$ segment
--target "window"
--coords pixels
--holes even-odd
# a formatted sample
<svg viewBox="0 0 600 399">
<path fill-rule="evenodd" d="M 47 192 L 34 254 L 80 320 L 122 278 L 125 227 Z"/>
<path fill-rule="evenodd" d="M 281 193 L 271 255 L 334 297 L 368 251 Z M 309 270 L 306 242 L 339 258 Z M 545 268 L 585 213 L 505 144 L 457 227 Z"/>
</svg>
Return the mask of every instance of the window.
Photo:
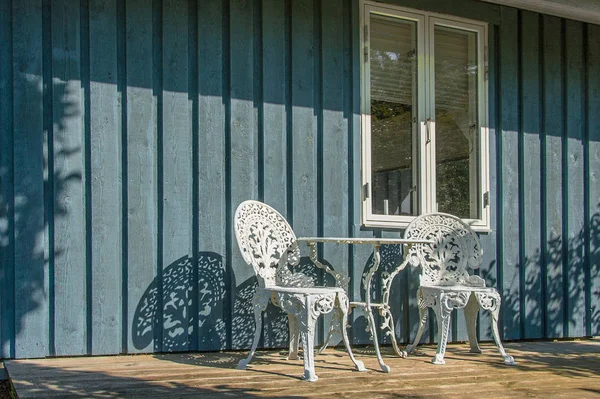
<svg viewBox="0 0 600 399">
<path fill-rule="evenodd" d="M 485 48 L 487 41 L 487 24 L 480 22 L 362 1 L 362 86 L 362 167 L 363 193 L 362 222 L 368 227 L 406 227 L 414 217 L 427 212 L 445 212 L 459 216 L 476 229 L 482 231 L 489 230 L 488 175 L 487 85 Z"/>
</svg>

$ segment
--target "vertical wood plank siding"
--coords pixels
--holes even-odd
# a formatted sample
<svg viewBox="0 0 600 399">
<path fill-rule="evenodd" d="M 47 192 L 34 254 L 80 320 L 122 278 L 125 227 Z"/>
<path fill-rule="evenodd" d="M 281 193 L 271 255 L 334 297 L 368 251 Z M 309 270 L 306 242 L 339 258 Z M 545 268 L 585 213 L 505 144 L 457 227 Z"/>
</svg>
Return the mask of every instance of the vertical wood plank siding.
<svg viewBox="0 0 600 399">
<path fill-rule="evenodd" d="M 57 355 L 85 354 L 87 350 L 86 331 L 86 267 L 81 267 L 86 265 L 86 211 L 85 192 L 86 182 L 84 161 L 85 149 L 84 112 L 68 112 L 67 107 L 78 110 L 84 110 L 84 98 L 82 73 L 80 8 L 71 7 L 69 1 L 56 1 L 51 4 L 51 20 L 52 82 L 52 111 L 53 137 L 52 146 L 53 158 L 52 173 L 53 177 L 50 190 L 52 202 L 46 200 L 46 206 L 51 206 L 54 223 L 53 239 L 53 249 L 49 252 L 54 254 L 53 297 L 52 307 L 55 319 L 51 324 L 54 328 L 54 347 L 49 350 Z"/>
<path fill-rule="evenodd" d="M 120 70 L 117 60 L 118 38 L 118 23 L 114 20 L 118 7 L 116 0 L 90 0 L 89 17 L 90 115 L 90 134 L 91 194 L 91 225 L 89 229 L 91 236 L 91 259 L 86 259 L 91 265 L 91 273 L 87 276 L 91 289 L 90 297 L 92 306 L 87 318 L 92 321 L 88 333 L 92 354 L 119 354 L 122 348 L 122 326 L 124 293 L 122 289 L 123 278 L 123 210 L 121 172 L 123 167 L 122 122 L 123 107 L 122 86 L 117 82 Z"/>
<path fill-rule="evenodd" d="M 586 335 L 600 335 L 600 235 L 598 231 L 600 227 L 600 82 L 600 25 L 588 25 L 586 33 L 586 75 L 585 98 L 586 124 L 585 128 L 586 138 L 586 144 L 584 148 L 586 171 L 584 178 L 588 190 L 586 194 L 587 210 L 585 221 L 586 230 L 584 236 L 587 243 L 585 250 L 586 260 L 585 264 L 586 298 Z"/>
<path fill-rule="evenodd" d="M 519 189 L 521 213 L 520 220 L 520 237 L 521 249 L 519 258 L 521 295 L 520 306 L 521 327 L 520 336 L 524 338 L 539 338 L 543 336 L 542 327 L 544 301 L 539 294 L 542 288 L 542 278 L 541 247 L 542 243 L 541 228 L 542 223 L 540 210 L 542 175 L 541 170 L 541 106 L 540 33 L 540 15 L 524 11 L 521 18 L 520 75 L 521 92 L 520 113 L 519 167 L 528 173 L 520 173 L 520 185 Z"/>
<path fill-rule="evenodd" d="M 497 180 L 499 201 L 497 209 L 499 236 L 497 247 L 498 265 L 498 289 L 502 296 L 501 320 L 506 338 L 517 339 L 521 334 L 520 267 L 520 248 L 522 243 L 514 237 L 521 237 L 520 232 L 521 227 L 519 219 L 522 214 L 519 192 L 519 172 L 524 172 L 519 166 L 519 121 L 521 115 L 519 111 L 520 98 L 519 73 L 519 24 L 520 20 L 517 9 L 508 8 L 502 10 L 502 22 L 500 30 L 499 57 L 499 96 L 500 117 L 498 122 L 502 133 L 497 137 L 499 174 Z"/>
<path fill-rule="evenodd" d="M 226 165 L 230 131 L 226 119 L 228 112 L 228 80 L 225 75 L 228 63 L 225 26 L 226 16 L 223 2 L 215 1 L 210 2 L 198 1 L 195 24 L 197 24 L 198 40 L 197 60 L 198 94 L 197 110 L 198 114 L 198 133 L 194 148 L 197 155 L 193 184 L 197 187 L 196 204 L 194 211 L 198 220 L 197 231 L 193 231 L 197 245 L 194 251 L 195 258 L 191 265 L 198 264 L 198 272 L 194 282 L 192 302 L 197 301 L 195 314 L 189 315 L 198 331 L 193 337 L 199 350 L 223 349 L 231 345 L 227 325 L 231 325 L 230 310 L 231 286 L 232 276 L 225 270 L 225 256 L 232 243 L 226 238 L 231 224 L 226 200 L 229 188 Z"/>
<path fill-rule="evenodd" d="M 8 217 L 14 217 L 14 249 L 13 264 L 7 267 L 14 267 L 14 280 L 6 282 L 15 286 L 15 330 L 14 334 L 15 357 L 38 357 L 50 354 L 50 311 L 49 272 L 51 263 L 48 257 L 50 250 L 48 210 L 54 207 L 54 198 L 48 198 L 48 189 L 53 178 L 48 150 L 52 145 L 52 126 L 44 122 L 44 113 L 51 115 L 52 109 L 48 100 L 51 83 L 50 71 L 43 69 L 43 52 L 44 28 L 49 29 L 47 22 L 43 24 L 44 16 L 48 18 L 48 7 L 42 7 L 42 0 L 12 1 L 12 15 L 13 111 L 13 168 L 11 172 L 14 176 L 14 213 Z"/>
<path fill-rule="evenodd" d="M 0 325 L 0 339 L 2 339 L 2 356 L 15 357 L 15 281 L 14 258 L 15 253 L 14 242 L 15 237 L 14 202 L 14 150 L 13 111 L 14 107 L 13 82 L 13 64 L 10 60 L 13 55 L 12 26 L 12 2 L 6 1 L 0 4 L 0 59 L 4 60 L 0 64 L 0 90 L 4 95 L 0 95 L 0 287 L 6 292 L 0 296 L 0 317 L 3 322 Z"/>
<path fill-rule="evenodd" d="M 253 335 L 254 319 L 251 304 L 256 281 L 239 254 L 232 225 L 235 208 L 244 199 L 261 199 L 286 215 L 298 235 L 400 237 L 401 231 L 362 228 L 360 224 L 360 33 L 358 0 L 79 0 L 8 0 L 0 3 L 0 322 L 1 356 L 7 358 L 249 348 Z M 486 259 L 478 273 L 503 293 L 502 332 L 506 340 L 600 335 L 600 26 L 469 0 L 461 0 L 461 7 L 439 0 L 386 0 L 394 4 L 490 22 L 489 97 L 492 232 L 481 235 Z M 418 284 L 418 271 L 409 269 L 400 275 L 392 292 L 398 337 L 404 343 L 416 333 L 418 314 L 414 292 Z M 364 292 L 360 278 L 372 255 L 369 247 L 321 246 L 323 260 L 353 276 L 350 295 L 355 300 Z M 266 313 L 262 347 L 281 347 L 287 343 L 287 318 L 274 307 Z M 355 343 L 369 343 L 365 319 L 357 310 L 352 316 L 351 334 Z M 383 247 L 383 270 L 398 261 L 400 253 Z M 489 315 L 480 315 L 480 338 L 491 339 Z M 466 340 L 463 320 L 452 323 L 452 339 Z M 320 323 L 317 338 L 322 341 L 327 323 Z M 430 323 L 425 340 L 433 340 L 434 325 Z"/>
<path fill-rule="evenodd" d="M 287 62 L 288 39 L 287 34 L 289 25 L 287 20 L 289 2 L 279 0 L 263 0 L 262 5 L 261 21 L 262 39 L 261 47 L 262 55 L 262 96 L 263 100 L 262 119 L 262 141 L 260 145 L 263 150 L 262 200 L 270 204 L 285 214 L 288 208 L 287 182 L 288 178 L 288 121 L 292 121 L 287 115 L 289 93 L 288 86 L 289 70 L 286 66 Z M 286 317 L 284 313 L 275 307 L 269 307 L 265 318 L 264 337 L 264 345 L 274 347 L 284 346 L 287 341 Z"/>
<path fill-rule="evenodd" d="M 542 209 L 544 246 L 543 250 L 546 279 L 546 284 L 543 294 L 546 300 L 545 315 L 546 336 L 554 338 L 565 336 L 566 298 L 564 291 L 564 280 L 563 265 L 565 242 L 563 231 L 564 182 L 563 177 L 563 143 L 565 134 L 564 117 L 564 71 L 563 67 L 564 33 L 562 21 L 555 17 L 543 16 L 543 23 L 543 113 L 543 125 L 541 133 L 543 138 L 542 153 L 542 188 Z"/>
</svg>

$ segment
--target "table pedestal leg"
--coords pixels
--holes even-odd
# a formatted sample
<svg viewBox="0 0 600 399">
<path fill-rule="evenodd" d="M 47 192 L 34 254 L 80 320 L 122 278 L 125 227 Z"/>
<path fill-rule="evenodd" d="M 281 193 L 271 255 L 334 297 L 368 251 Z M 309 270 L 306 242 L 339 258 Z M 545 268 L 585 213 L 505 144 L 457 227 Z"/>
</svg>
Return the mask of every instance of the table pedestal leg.
<svg viewBox="0 0 600 399">
<path fill-rule="evenodd" d="M 390 372 L 390 367 L 385 364 L 381 355 L 378 343 L 377 330 L 374 317 L 372 310 L 370 306 L 366 306 L 366 310 L 369 324 L 372 336 L 374 346 L 377 358 L 380 366 L 383 372 L 388 373 Z"/>
<path fill-rule="evenodd" d="M 381 261 L 380 249 L 380 245 L 374 245 L 374 253 L 373 257 L 374 261 L 374 265 L 368 273 L 365 283 L 365 291 L 366 299 L 365 297 L 366 306 L 365 306 L 367 314 L 369 326 L 372 337 L 375 350 L 378 361 L 383 372 L 388 373 L 390 372 L 390 367 L 385 364 L 381 355 L 378 343 L 377 330 L 371 304 L 371 282 L 373 276 L 378 269 Z"/>
</svg>

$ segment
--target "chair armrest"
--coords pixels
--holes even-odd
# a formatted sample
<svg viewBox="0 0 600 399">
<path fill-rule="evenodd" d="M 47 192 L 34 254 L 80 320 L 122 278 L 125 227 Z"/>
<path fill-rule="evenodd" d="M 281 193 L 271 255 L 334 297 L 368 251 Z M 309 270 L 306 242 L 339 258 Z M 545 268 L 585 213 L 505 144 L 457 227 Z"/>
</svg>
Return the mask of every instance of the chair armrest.
<svg viewBox="0 0 600 399">
<path fill-rule="evenodd" d="M 282 256 L 280 260 L 276 272 L 275 279 L 277 286 L 290 287 L 302 287 L 306 288 L 310 287 L 314 287 L 314 282 L 312 278 L 302 273 L 293 273 L 288 266 L 289 265 L 293 267 L 298 265 L 300 262 L 300 253 L 297 242 L 294 242 Z"/>
<path fill-rule="evenodd" d="M 332 267 L 324 264 L 319 261 L 317 255 L 317 247 L 315 242 L 308 241 L 307 245 L 309 249 L 309 256 L 312 262 L 319 268 L 323 270 L 329 274 L 334 278 L 336 282 L 336 286 L 343 289 L 347 292 L 348 285 L 350 280 L 346 273 L 342 271 L 342 272 L 336 270 Z"/>
<path fill-rule="evenodd" d="M 467 284 L 472 287 L 480 287 L 482 288 L 486 286 L 485 281 L 484 279 L 479 276 L 475 275 L 470 275 L 468 279 L 467 280 Z"/>
</svg>

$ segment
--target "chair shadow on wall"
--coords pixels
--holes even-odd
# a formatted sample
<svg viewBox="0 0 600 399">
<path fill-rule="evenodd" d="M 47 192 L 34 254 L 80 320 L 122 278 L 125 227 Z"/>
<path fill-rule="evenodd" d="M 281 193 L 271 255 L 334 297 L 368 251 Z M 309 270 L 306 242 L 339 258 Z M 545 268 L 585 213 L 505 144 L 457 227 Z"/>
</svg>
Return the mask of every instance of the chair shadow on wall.
<svg viewBox="0 0 600 399">
<path fill-rule="evenodd" d="M 256 277 L 252 276 L 236 286 L 235 292 L 231 293 L 227 286 L 227 277 L 229 273 L 222 256 L 213 252 L 199 252 L 195 263 L 189 256 L 183 256 L 165 268 L 161 276 L 154 279 L 145 291 L 136 308 L 131 328 L 132 340 L 136 349 L 146 351 L 151 347 L 157 358 L 173 362 L 223 368 L 233 368 L 246 353 L 222 353 L 217 356 L 213 353 L 201 353 L 221 350 L 238 349 L 246 350 L 251 346 L 254 335 L 254 314 L 252 306 L 252 299 L 257 287 Z M 259 348 L 281 349 L 281 363 L 286 364 L 288 337 L 288 319 L 285 313 L 273 305 L 269 305 L 264 315 L 263 332 Z M 335 285 L 333 279 L 316 269 L 307 255 L 291 271 L 309 276 L 318 284 Z M 259 353 L 254 364 L 266 363 Z M 322 323 L 321 341 L 326 323 Z M 177 356 L 161 354 L 179 352 Z M 268 363 L 272 364 L 275 359 L 269 358 Z"/>
<path fill-rule="evenodd" d="M 132 340 L 136 349 L 143 350 L 154 344 L 152 350 L 156 352 L 174 352 L 200 348 L 218 350 L 225 347 L 227 330 L 223 316 L 226 287 L 226 269 L 221 255 L 213 252 L 200 252 L 195 260 L 187 256 L 183 256 L 164 269 L 162 275 L 155 278 L 145 291 L 136 308 L 131 328 Z"/>
<path fill-rule="evenodd" d="M 221 255 L 213 252 L 200 252 L 197 258 L 195 270 L 191 259 L 186 255 L 172 263 L 149 285 L 137 306 L 132 324 L 132 338 L 135 349 L 144 350 L 153 345 L 153 352 L 211 351 L 229 349 L 245 349 L 251 347 L 255 322 L 252 306 L 252 299 L 257 286 L 257 280 L 253 275 L 238 286 L 233 294 L 229 294 L 226 281 L 227 271 Z M 408 269 L 399 274 L 393 283 L 391 300 L 397 304 L 392 309 L 400 342 L 408 343 L 410 331 L 416 330 L 416 318 L 413 326 L 403 327 L 409 321 L 408 312 L 417 314 L 418 310 L 415 303 L 409 302 L 407 297 L 417 290 L 419 274 Z M 288 345 L 288 322 L 286 314 L 277 307 L 269 305 L 264 315 L 263 332 L 259 348 L 283 349 Z M 353 310 L 350 329 L 354 344 L 363 345 L 371 342 L 366 316 L 358 309 Z M 381 262 L 378 274 L 389 273 L 403 260 L 401 246 L 385 245 L 381 249 Z M 310 276 L 317 284 L 334 285 L 333 279 L 314 267 L 309 257 L 304 256 L 292 272 Z M 372 280 L 372 300 L 378 302 L 381 291 L 378 277 Z M 373 259 L 372 253 L 362 268 L 362 276 L 370 269 Z M 323 339 L 326 332 L 326 321 L 318 327 L 323 333 L 316 335 L 318 341 Z M 365 298 L 365 286 L 360 280 L 360 297 Z M 382 343 L 389 344 L 389 339 L 378 331 Z M 368 348 L 358 348 L 359 352 L 370 353 Z M 323 263 L 331 265 L 327 260 L 319 259 Z M 192 359 L 199 359 L 195 354 Z"/>
<path fill-rule="evenodd" d="M 145 291 L 137 305 L 131 327 L 132 339 L 135 349 L 146 350 L 153 344 L 153 352 L 180 352 L 194 350 L 211 351 L 229 349 L 246 349 L 250 347 L 254 336 L 254 315 L 252 307 L 252 299 L 257 286 L 256 277 L 252 276 L 239 285 L 235 284 L 236 288 L 234 293 L 228 286 L 228 276 L 234 280 L 233 273 L 227 270 L 222 255 L 212 252 L 200 252 L 195 261 L 187 256 L 183 256 L 164 269 L 162 275 L 155 278 Z M 266 313 L 263 337 L 260 347 L 282 348 L 287 346 L 288 335 L 287 318 L 286 314 L 274 306 L 269 306 Z M 310 272 L 310 259 L 304 256 L 294 271 L 306 274 L 317 280 L 323 277 Z"/>
</svg>

